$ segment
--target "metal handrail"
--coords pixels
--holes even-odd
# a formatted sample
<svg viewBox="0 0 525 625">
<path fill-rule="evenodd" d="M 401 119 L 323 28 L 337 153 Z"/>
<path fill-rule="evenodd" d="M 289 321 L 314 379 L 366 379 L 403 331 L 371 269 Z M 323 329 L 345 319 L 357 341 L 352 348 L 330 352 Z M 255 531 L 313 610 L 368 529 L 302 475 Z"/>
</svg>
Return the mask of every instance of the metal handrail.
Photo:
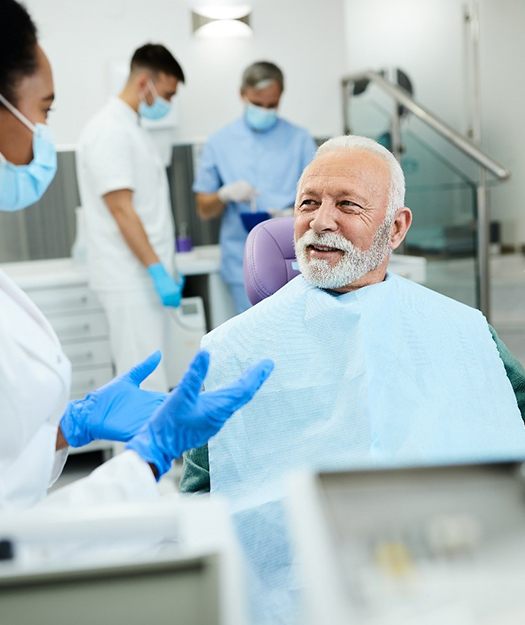
<svg viewBox="0 0 525 625">
<path fill-rule="evenodd" d="M 418 103 L 404 90 L 396 85 L 384 79 L 379 73 L 372 71 L 365 71 L 346 76 L 342 79 L 343 89 L 347 89 L 348 84 L 363 80 L 368 80 L 376 84 L 385 92 L 419 119 L 433 129 L 483 168 L 490 172 L 500 180 L 507 180 L 510 176 L 510 171 L 482 151 L 472 142 L 467 138 L 460 134 L 445 122 Z M 345 130 L 348 131 L 347 116 L 345 111 Z"/>
<path fill-rule="evenodd" d="M 384 79 L 382 75 L 373 71 L 364 71 L 346 76 L 342 79 L 343 111 L 345 133 L 350 133 L 349 115 L 347 102 L 351 95 L 349 86 L 360 81 L 369 81 L 375 84 L 386 93 L 397 103 L 392 118 L 391 130 L 394 156 L 401 159 L 401 137 L 400 114 L 397 105 L 401 105 L 416 117 L 443 137 L 450 143 L 480 166 L 479 180 L 476 185 L 477 233 L 478 296 L 479 306 L 486 318 L 490 320 L 490 281 L 489 248 L 490 208 L 487 196 L 487 172 L 491 173 L 499 180 L 507 180 L 510 176 L 510 171 L 483 152 L 480 148 L 466 137 L 460 134 L 442 120 L 414 100 L 409 93 L 396 85 Z"/>
</svg>

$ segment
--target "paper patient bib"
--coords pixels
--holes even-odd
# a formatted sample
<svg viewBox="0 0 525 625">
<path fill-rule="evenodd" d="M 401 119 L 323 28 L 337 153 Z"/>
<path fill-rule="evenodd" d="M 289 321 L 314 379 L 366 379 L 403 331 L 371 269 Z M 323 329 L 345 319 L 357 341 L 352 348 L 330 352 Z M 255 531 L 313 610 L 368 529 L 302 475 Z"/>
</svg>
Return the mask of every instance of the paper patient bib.
<svg viewBox="0 0 525 625">
<path fill-rule="evenodd" d="M 274 504 L 283 494 L 283 477 L 289 470 L 305 467 L 364 466 L 379 463 L 422 463 L 468 461 L 525 456 L 525 430 L 511 385 L 483 315 L 475 310 L 397 276 L 390 274 L 384 282 L 338 296 L 310 286 L 299 276 L 269 298 L 209 334 L 203 341 L 213 358 L 205 388 L 211 390 L 233 380 L 251 364 L 265 357 L 275 360 L 275 370 L 251 403 L 238 412 L 209 444 L 211 491 L 226 494 L 241 519 L 242 539 L 251 557 L 260 558 L 260 546 L 268 541 L 249 528 L 265 527 L 268 532 L 278 531 L 279 515 Z M 285 543 L 266 550 L 276 564 L 262 563 L 263 577 L 276 582 L 280 555 Z"/>
</svg>

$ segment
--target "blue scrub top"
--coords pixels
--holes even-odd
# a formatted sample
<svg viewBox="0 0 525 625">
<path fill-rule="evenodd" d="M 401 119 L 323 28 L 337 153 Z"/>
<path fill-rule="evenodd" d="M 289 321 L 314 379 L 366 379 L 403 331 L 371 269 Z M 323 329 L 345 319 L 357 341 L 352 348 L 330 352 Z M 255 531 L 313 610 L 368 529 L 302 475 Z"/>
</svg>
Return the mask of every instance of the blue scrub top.
<svg viewBox="0 0 525 625">
<path fill-rule="evenodd" d="M 258 192 L 256 200 L 257 210 L 282 209 L 293 206 L 295 200 L 296 184 L 304 168 L 313 158 L 316 148 L 313 138 L 306 130 L 279 118 L 273 128 L 265 132 L 258 132 L 251 129 L 242 117 L 213 134 L 203 148 L 196 178 L 193 185 L 194 192 L 214 193 L 222 186 L 242 179 L 251 184 Z M 231 202 L 226 205 L 222 218 L 220 233 L 221 255 L 221 272 L 226 284 L 240 284 L 244 283 L 242 267 L 244 248 L 247 233 L 238 214 L 250 210 L 250 204 Z"/>
</svg>

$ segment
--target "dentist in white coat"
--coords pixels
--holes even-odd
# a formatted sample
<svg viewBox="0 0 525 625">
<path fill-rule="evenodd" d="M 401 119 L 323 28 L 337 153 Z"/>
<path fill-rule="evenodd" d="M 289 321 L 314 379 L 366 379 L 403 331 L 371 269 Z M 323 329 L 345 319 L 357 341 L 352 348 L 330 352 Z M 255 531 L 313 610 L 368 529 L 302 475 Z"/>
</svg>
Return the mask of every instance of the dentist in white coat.
<svg viewBox="0 0 525 625">
<path fill-rule="evenodd" d="M 71 367 L 52 328 L 35 305 L 6 275 L 0 272 L 0 509 L 27 508 L 44 499 L 49 486 L 61 472 L 69 446 L 81 446 L 97 439 L 126 441 L 126 451 L 102 465 L 89 476 L 53 493 L 48 499 L 60 505 L 92 504 L 130 500 L 137 501 L 155 498 L 158 494 L 156 482 L 185 450 L 201 446 L 216 433 L 233 413 L 251 399 L 273 368 L 271 361 L 262 361 L 230 386 L 211 393 L 200 393 L 209 363 L 209 355 L 203 351 L 197 355 L 179 386 L 168 395 L 141 390 L 140 383 L 158 366 L 161 356 L 158 351 L 128 372 L 81 400 L 68 402 Z M 54 97 L 52 74 L 48 59 L 38 44 L 36 29 L 27 11 L 14 0 L 3 0 L 0 6 L 0 211 L 16 211 L 34 203 L 42 196 L 56 172 L 56 149 L 49 137 L 46 121 Z"/>
</svg>

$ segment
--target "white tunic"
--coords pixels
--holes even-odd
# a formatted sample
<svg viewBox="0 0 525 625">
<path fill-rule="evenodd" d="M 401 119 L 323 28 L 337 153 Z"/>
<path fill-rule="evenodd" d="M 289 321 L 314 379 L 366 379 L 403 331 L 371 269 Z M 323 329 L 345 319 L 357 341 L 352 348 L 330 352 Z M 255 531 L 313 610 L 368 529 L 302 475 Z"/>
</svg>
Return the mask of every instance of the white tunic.
<svg viewBox="0 0 525 625">
<path fill-rule="evenodd" d="M 68 401 L 71 371 L 70 363 L 63 353 L 56 335 L 42 314 L 32 302 L 4 273 L 0 271 L 0 509 L 29 507 L 43 499 L 49 486 L 60 473 L 67 456 L 67 450 L 55 453 L 57 428 Z M 106 501 L 142 500 L 157 496 L 157 487 L 150 468 L 133 452 L 129 451 L 107 462 L 90 476 L 58 491 L 49 497 L 50 503 L 100 503 Z"/>
<path fill-rule="evenodd" d="M 93 289 L 101 291 L 127 291 L 146 286 L 150 288 L 150 280 L 145 269 L 128 246 L 102 197 L 112 191 L 127 189 L 133 191 L 133 206 L 141 220 L 151 245 L 168 271 L 172 273 L 174 266 L 174 229 L 166 170 L 158 152 L 146 130 L 139 125 L 138 115 L 122 100 L 115 97 L 91 120 L 81 134 L 77 150 L 77 171 L 81 200 L 84 210 L 90 284 Z"/>
</svg>

